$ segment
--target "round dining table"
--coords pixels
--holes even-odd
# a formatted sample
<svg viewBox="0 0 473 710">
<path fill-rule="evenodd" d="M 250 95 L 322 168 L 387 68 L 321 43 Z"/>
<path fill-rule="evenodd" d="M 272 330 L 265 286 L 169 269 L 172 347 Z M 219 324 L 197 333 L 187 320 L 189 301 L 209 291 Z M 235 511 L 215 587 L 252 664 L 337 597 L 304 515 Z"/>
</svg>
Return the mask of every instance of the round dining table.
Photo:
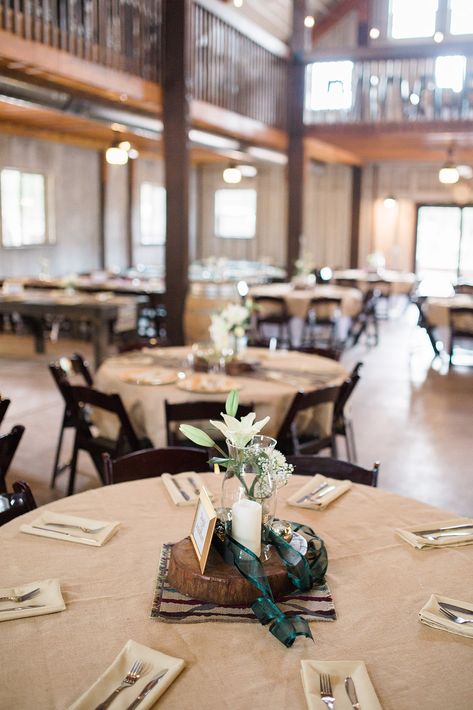
<svg viewBox="0 0 473 710">
<path fill-rule="evenodd" d="M 183 388 L 187 379 L 192 376 L 186 359 L 192 352 L 190 347 L 153 348 L 144 352 L 111 358 L 105 361 L 94 377 L 94 386 L 107 393 L 119 393 L 138 436 L 149 438 L 155 447 L 166 445 L 164 400 L 174 403 L 210 400 L 225 402 L 227 392 L 213 393 L 190 392 Z M 276 436 L 296 393 L 301 389 L 310 390 L 341 384 L 349 374 L 340 363 L 324 357 L 292 351 L 277 350 L 273 352 L 263 348 L 248 348 L 243 358 L 257 366 L 255 371 L 232 377 L 226 382 L 239 389 L 239 399 L 242 404 L 253 405 L 257 420 L 269 415 L 270 419 L 263 432 L 269 436 Z M 156 371 L 156 367 L 176 374 L 176 381 L 168 384 L 138 384 L 139 377 Z M 96 410 L 94 420 L 103 435 L 113 438 L 116 434 L 116 421 Z M 327 433 L 330 422 L 330 405 L 324 405 L 310 419 L 316 421 L 322 436 Z M 305 427 L 310 426 L 307 418 Z"/>
<path fill-rule="evenodd" d="M 305 319 L 312 299 L 319 298 L 335 299 L 340 301 L 341 314 L 346 317 L 355 317 L 362 309 L 362 293 L 356 288 L 332 285 L 317 285 L 304 288 L 297 288 L 291 283 L 276 283 L 256 286 L 250 289 L 250 297 L 282 297 L 286 304 L 288 312 L 292 317 Z"/>
<path fill-rule="evenodd" d="M 371 283 L 379 281 L 386 281 L 387 285 L 385 291 L 386 295 L 390 295 L 401 294 L 408 295 L 415 285 L 417 278 L 414 273 L 394 270 L 383 269 L 373 272 L 363 269 L 347 269 L 333 271 L 333 279 L 345 282 L 353 282 L 353 285 L 360 289 L 364 292 L 371 288 Z M 384 291 L 383 286 L 379 290 Z"/>
<path fill-rule="evenodd" d="M 424 313 L 428 322 L 431 327 L 441 327 L 448 328 L 450 324 L 450 310 L 456 308 L 463 308 L 471 310 L 471 317 L 468 313 L 464 316 L 466 321 L 465 331 L 468 328 L 473 331 L 472 323 L 473 315 L 473 295 L 467 294 L 458 294 L 446 297 L 437 297 L 427 298 L 423 306 Z"/>
<path fill-rule="evenodd" d="M 2 587 L 20 585 L 36 580 L 59 578 L 66 609 L 58 613 L 1 622 L 0 707 L 10 710 L 63 710 L 88 689 L 109 665 L 129 639 L 185 661 L 184 670 L 159 700 L 161 710 L 193 710 L 200 708 L 224 710 L 303 710 L 306 706 L 300 672 L 300 660 L 363 660 L 384 710 L 443 709 L 467 710 L 472 707 L 471 671 L 473 656 L 473 640 L 425 626 L 418 619 L 418 612 L 434 592 L 471 602 L 473 598 L 473 546 L 424 550 L 414 549 L 395 535 L 395 528 L 416 525 L 428 526 L 451 515 L 417 501 L 364 485 L 353 485 L 349 491 L 321 511 L 290 507 L 284 502 L 308 480 L 295 474 L 278 494 L 277 515 L 284 519 L 305 523 L 324 539 L 329 559 L 326 580 L 333 596 L 337 620 L 310 622 L 314 640 L 299 636 L 291 648 L 286 648 L 260 624 L 232 622 L 165 623 L 150 617 L 162 544 L 176 542 L 189 535 L 194 514 L 193 507 L 175 507 L 159 477 L 90 490 L 52 503 L 10 522 L 0 529 Z M 19 527 L 47 510 L 103 520 L 121 521 L 117 533 L 101 548 L 21 533 Z M 221 481 L 215 474 L 202 474 L 206 487 L 218 497 Z"/>
</svg>

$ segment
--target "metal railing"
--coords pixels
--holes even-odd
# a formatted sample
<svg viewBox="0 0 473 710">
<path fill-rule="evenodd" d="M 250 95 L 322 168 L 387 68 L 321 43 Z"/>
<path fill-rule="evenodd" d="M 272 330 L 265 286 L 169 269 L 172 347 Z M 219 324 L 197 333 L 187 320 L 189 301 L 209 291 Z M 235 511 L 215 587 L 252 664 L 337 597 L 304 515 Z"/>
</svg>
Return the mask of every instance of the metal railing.
<svg viewBox="0 0 473 710">
<path fill-rule="evenodd" d="M 154 81 L 159 82 L 161 70 L 161 0 L 0 0 L 0 28 L 23 38 L 39 42 L 45 45 L 63 50 L 78 57 Z"/>
<path fill-rule="evenodd" d="M 204 101 L 257 120 L 267 125 L 282 129 L 286 127 L 287 58 L 281 53 L 275 53 L 241 32 L 208 9 L 204 4 L 197 1 L 193 3 L 189 55 L 191 69 L 193 98 Z"/>
<path fill-rule="evenodd" d="M 307 82 L 305 120 L 306 125 L 414 123 L 465 121 L 473 121 L 473 56 L 465 57 L 465 69 L 463 73 L 454 65 L 446 83 L 459 84 L 454 88 L 444 85 L 437 75 L 436 57 L 358 61 L 352 62 L 351 81 L 337 80 L 335 73 L 333 82 L 328 81 L 322 96 L 313 92 L 312 76 L 323 66 L 324 62 L 310 64 L 307 69 Z M 347 105 L 343 108 L 333 108 L 338 102 Z"/>
</svg>

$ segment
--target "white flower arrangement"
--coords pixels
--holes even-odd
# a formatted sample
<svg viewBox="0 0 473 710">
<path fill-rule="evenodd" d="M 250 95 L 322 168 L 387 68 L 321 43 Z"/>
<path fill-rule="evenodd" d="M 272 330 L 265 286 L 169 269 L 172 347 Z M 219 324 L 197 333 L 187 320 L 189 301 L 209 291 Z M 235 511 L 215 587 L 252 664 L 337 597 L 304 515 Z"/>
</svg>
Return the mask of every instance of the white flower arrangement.
<svg viewBox="0 0 473 710">
<path fill-rule="evenodd" d="M 283 453 L 271 448 L 259 449 L 255 452 L 251 446 L 251 442 L 269 421 L 269 416 L 255 422 L 256 414 L 252 412 L 238 420 L 235 416 L 238 409 L 238 390 L 232 390 L 228 396 L 225 407 L 226 412 L 222 414 L 223 422 L 210 420 L 210 424 L 220 431 L 225 437 L 228 445 L 241 450 L 242 456 L 238 462 L 233 458 L 230 452 L 226 453 L 220 447 L 207 433 L 193 426 L 182 424 L 179 428 L 182 433 L 194 443 L 204 447 L 217 449 L 222 456 L 212 458 L 209 462 L 227 468 L 244 463 L 251 464 L 257 473 L 257 480 L 253 491 L 258 493 L 258 497 L 263 498 L 270 494 L 268 487 L 268 477 L 276 488 L 286 485 L 294 469 L 292 465 L 288 464 Z M 238 477 L 238 465 L 235 470 Z"/>
<path fill-rule="evenodd" d="M 252 300 L 248 298 L 244 305 L 233 303 L 228 304 L 221 312 L 211 316 L 211 324 L 209 328 L 210 337 L 216 349 L 220 351 L 230 348 L 230 336 L 232 335 L 236 338 L 243 338 L 250 324 L 252 308 Z"/>
</svg>

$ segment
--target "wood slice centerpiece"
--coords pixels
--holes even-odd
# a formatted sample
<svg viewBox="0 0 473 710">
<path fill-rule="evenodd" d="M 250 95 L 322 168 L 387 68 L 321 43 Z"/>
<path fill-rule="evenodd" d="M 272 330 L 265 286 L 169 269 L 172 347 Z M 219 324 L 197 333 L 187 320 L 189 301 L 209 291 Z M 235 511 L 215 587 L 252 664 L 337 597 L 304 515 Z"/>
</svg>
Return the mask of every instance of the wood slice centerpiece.
<svg viewBox="0 0 473 710">
<path fill-rule="evenodd" d="M 261 594 L 258 589 L 246 580 L 235 566 L 227 564 L 211 546 L 204 575 L 200 571 L 199 564 L 193 547 L 190 538 L 186 538 L 172 546 L 168 572 L 168 583 L 180 592 L 191 598 L 221 604 L 250 606 Z M 286 570 L 277 553 L 273 551 L 269 560 L 262 562 L 275 599 L 293 591 L 293 586 L 288 577 Z"/>
</svg>

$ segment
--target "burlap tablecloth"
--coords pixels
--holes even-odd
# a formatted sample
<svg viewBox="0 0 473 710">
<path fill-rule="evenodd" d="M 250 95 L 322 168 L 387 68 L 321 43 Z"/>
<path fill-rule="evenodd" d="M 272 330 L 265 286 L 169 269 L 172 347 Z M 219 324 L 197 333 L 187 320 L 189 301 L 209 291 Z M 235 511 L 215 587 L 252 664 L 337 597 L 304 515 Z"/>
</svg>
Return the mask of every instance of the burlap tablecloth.
<svg viewBox="0 0 473 710">
<path fill-rule="evenodd" d="M 160 710 L 194 710 L 200 708 L 223 710 L 306 710 L 299 668 L 301 659 L 364 660 L 384 710 L 442 710 L 446 708 L 469 710 L 472 706 L 471 670 L 473 661 L 473 641 L 419 624 L 417 614 L 433 592 L 457 599 L 473 601 L 473 546 L 419 552 L 396 537 L 393 529 L 440 520 L 445 513 L 415 501 L 359 485 L 322 512 L 285 507 L 284 500 L 299 489 L 306 479 L 295 477 L 279 493 L 278 516 L 309 524 L 325 539 L 329 558 L 327 580 L 333 592 L 338 618 L 334 623 L 310 623 L 316 642 L 301 638 L 288 650 L 259 624 L 212 623 L 166 625 L 150 618 L 161 543 L 179 540 L 189 532 L 194 510 L 173 506 L 159 478 L 92 490 L 48 505 L 51 510 L 101 519 L 119 520 L 123 523 L 115 536 L 101 549 L 20 534 L 20 523 L 37 516 L 37 510 L 0 528 L 2 558 L 0 586 L 19 585 L 34 579 L 59 578 L 67 609 L 62 613 L 2 623 L 0 638 L 0 708 L 7 710 L 63 710 L 86 690 L 115 657 L 129 638 L 185 661 L 187 667 L 159 701 Z M 217 493 L 221 481 L 206 473 L 206 484 Z"/>
<path fill-rule="evenodd" d="M 299 318 L 305 318 L 312 298 L 332 298 L 341 300 L 341 312 L 343 316 L 354 317 L 360 312 L 362 304 L 362 295 L 358 289 L 331 285 L 317 285 L 313 287 L 305 289 L 295 289 L 292 284 L 287 283 L 279 284 L 276 283 L 258 286 L 250 289 L 250 296 L 268 296 L 283 297 L 285 301 L 290 315 Z"/>
<path fill-rule="evenodd" d="M 305 389 L 315 389 L 334 384 L 340 385 L 348 374 L 342 365 L 327 358 L 299 353 L 278 351 L 271 356 L 267 349 L 248 348 L 247 359 L 260 361 L 265 368 L 277 370 L 292 370 L 284 381 L 270 381 L 253 377 L 238 377 L 234 379 L 241 385 L 239 401 L 243 404 L 254 404 L 257 420 L 270 415 L 270 420 L 263 432 L 270 437 L 276 435 L 298 389 L 303 383 L 304 373 L 309 377 L 319 375 L 326 379 L 318 385 L 308 385 Z M 125 372 L 144 368 L 131 365 L 127 356 L 122 366 L 118 357 L 104 362 L 93 380 L 97 388 L 108 393 L 119 393 L 139 437 L 147 436 L 155 446 L 165 445 L 165 418 L 164 403 L 165 399 L 173 403 L 206 400 L 226 401 L 226 394 L 204 395 L 181 390 L 175 384 L 158 386 L 137 385 L 123 382 L 119 377 Z M 184 368 L 189 347 L 164 348 L 156 352 L 155 365 L 160 365 L 159 352 L 168 357 L 176 357 L 181 366 L 177 370 Z M 116 433 L 116 422 L 97 411 L 93 419 L 104 435 L 114 437 Z M 324 407 L 317 417 L 322 433 L 326 433 L 330 420 L 331 407 Z"/>
<path fill-rule="evenodd" d="M 337 279 L 352 280 L 357 287 L 363 291 L 370 289 L 370 281 L 379 279 L 389 282 L 389 294 L 409 294 L 416 282 L 416 274 L 409 272 L 405 272 L 393 270 L 382 270 L 378 273 L 373 273 L 363 269 L 348 269 L 344 270 L 338 270 L 333 273 L 333 278 Z"/>
<path fill-rule="evenodd" d="M 441 298 L 428 298 L 423 307 L 425 315 L 429 324 L 434 327 L 449 327 L 450 313 L 450 309 L 455 308 L 471 308 L 472 314 L 469 319 L 468 315 L 465 319 L 465 330 L 470 330 L 473 332 L 472 322 L 473 318 L 473 296 L 466 294 L 459 294 L 454 296 Z"/>
</svg>

